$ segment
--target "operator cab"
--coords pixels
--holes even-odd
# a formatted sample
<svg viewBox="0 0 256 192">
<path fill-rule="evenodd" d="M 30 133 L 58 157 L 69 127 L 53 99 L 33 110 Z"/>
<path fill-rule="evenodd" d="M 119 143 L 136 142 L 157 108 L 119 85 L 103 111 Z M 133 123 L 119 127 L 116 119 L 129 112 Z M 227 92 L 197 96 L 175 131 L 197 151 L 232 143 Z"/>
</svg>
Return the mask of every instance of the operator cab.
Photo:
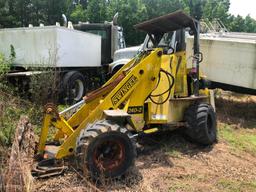
<svg viewBox="0 0 256 192">
<path fill-rule="evenodd" d="M 165 33 L 164 34 L 161 38 L 159 42 L 155 46 L 153 43 L 149 36 L 150 35 L 147 35 L 141 48 L 141 50 L 157 48 L 155 47 L 161 47 L 170 54 L 171 53 L 173 53 L 181 51 L 185 51 L 186 47 L 185 38 L 185 34 L 184 29 L 181 29 L 176 31 Z M 154 37 L 153 33 L 152 36 Z"/>
<path fill-rule="evenodd" d="M 190 28 L 189 34 L 194 36 L 194 46 L 193 65 L 191 71 L 191 76 L 193 80 L 193 84 L 194 90 L 193 95 L 198 96 L 199 94 L 199 64 L 201 61 L 202 55 L 199 50 L 199 43 L 200 23 L 196 20 L 181 11 L 178 11 L 156 18 L 143 22 L 139 24 L 135 25 L 135 29 L 143 31 L 147 33 L 150 40 L 147 46 L 151 46 L 152 48 L 163 47 L 163 54 L 171 54 L 177 51 L 185 50 L 185 35 L 184 31 L 186 28 Z M 180 35 L 180 42 L 178 38 L 171 47 L 168 39 L 174 34 Z"/>
</svg>

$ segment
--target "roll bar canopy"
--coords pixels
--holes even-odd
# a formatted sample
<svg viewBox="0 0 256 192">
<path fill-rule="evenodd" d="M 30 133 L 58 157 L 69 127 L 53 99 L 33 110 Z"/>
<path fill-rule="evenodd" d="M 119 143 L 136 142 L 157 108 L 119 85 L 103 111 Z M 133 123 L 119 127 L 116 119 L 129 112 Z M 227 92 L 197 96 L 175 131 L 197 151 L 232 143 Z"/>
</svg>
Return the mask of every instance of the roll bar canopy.
<svg viewBox="0 0 256 192">
<path fill-rule="evenodd" d="M 161 34 L 189 27 L 190 28 L 193 30 L 196 30 L 196 23 L 198 23 L 198 21 L 189 16 L 182 11 L 177 11 L 172 13 L 149 20 L 146 21 L 135 25 L 135 29 L 140 30 L 146 32 L 150 34 Z"/>
</svg>

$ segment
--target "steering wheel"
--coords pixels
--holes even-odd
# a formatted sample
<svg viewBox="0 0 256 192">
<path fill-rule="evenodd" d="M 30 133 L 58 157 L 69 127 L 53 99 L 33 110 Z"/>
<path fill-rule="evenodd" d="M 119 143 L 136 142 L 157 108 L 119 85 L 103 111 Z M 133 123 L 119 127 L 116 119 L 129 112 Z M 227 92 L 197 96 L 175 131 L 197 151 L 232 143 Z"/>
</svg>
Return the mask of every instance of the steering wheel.
<svg viewBox="0 0 256 192">
<path fill-rule="evenodd" d="M 164 55 L 165 54 L 173 54 L 175 50 L 174 49 L 174 48 L 168 45 L 158 45 L 159 48 L 163 48 Z"/>
</svg>

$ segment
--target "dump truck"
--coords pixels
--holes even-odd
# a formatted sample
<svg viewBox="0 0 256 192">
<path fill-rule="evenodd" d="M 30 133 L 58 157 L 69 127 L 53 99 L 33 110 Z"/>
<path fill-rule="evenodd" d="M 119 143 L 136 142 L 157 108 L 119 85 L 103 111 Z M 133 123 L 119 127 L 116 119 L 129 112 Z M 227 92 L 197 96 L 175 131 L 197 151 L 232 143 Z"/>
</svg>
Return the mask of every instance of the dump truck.
<svg viewBox="0 0 256 192">
<path fill-rule="evenodd" d="M 123 31 L 121 27 L 117 25 L 117 13 L 112 22 L 98 23 L 79 22 L 68 28 L 65 26 L 47 26 L 0 29 L 0 50 L 7 58 L 11 53 L 11 48 L 15 55 L 11 71 L 8 75 L 9 80 L 22 89 L 29 87 L 31 76 L 37 74 L 42 74 L 48 71 L 55 71 L 56 78 L 59 82 L 58 89 L 60 100 L 74 103 L 82 99 L 83 95 L 88 91 L 96 88 L 103 84 L 105 80 L 108 72 L 108 64 L 113 61 L 113 55 L 115 51 L 121 48 L 125 48 L 125 43 L 123 35 Z"/>
<path fill-rule="evenodd" d="M 201 145 L 213 145 L 217 139 L 217 129 L 213 91 L 204 86 L 199 66 L 201 58 L 199 42 L 199 22 L 182 12 L 178 11 L 161 17 L 146 21 L 135 26 L 136 30 L 147 32 L 151 42 L 135 57 L 127 63 L 119 70 L 101 87 L 85 95 L 83 100 L 61 112 L 52 104 L 46 105 L 44 118 L 37 150 L 37 163 L 32 171 L 33 175 L 40 178 L 63 173 L 63 169 L 66 160 L 75 161 L 78 169 L 85 175 L 89 175 L 94 179 L 109 177 L 118 177 L 124 174 L 133 166 L 136 155 L 136 139 L 140 137 L 162 131 L 181 129 L 193 141 Z M 193 65 L 190 69 L 187 65 L 186 54 L 182 43 L 174 49 L 168 37 L 189 27 L 194 36 L 193 59 Z M 49 137 L 49 128 L 54 128 L 56 133 L 52 141 Z M 74 109 L 78 109 L 69 118 L 66 114 Z"/>
<path fill-rule="evenodd" d="M 201 68 L 202 72 L 207 78 L 210 88 L 219 88 L 240 93 L 256 95 L 256 54 L 256 34 L 252 33 L 243 33 L 229 32 L 225 30 L 223 31 L 211 31 L 206 33 L 200 34 L 200 38 L 201 52 L 203 53 L 204 57 L 202 61 Z M 139 46 L 125 48 L 116 51 L 114 57 L 114 62 L 110 64 L 110 73 L 114 74 L 127 62 L 142 50 L 150 40 L 148 36 L 145 39 L 143 44 Z M 175 49 L 178 44 L 185 44 L 183 48 L 187 50 L 187 59 L 190 66 L 192 65 L 193 45 L 193 37 L 189 36 L 188 31 L 184 30 L 180 34 L 176 33 L 171 36 Z M 184 39 L 179 39 L 181 35 Z"/>
</svg>

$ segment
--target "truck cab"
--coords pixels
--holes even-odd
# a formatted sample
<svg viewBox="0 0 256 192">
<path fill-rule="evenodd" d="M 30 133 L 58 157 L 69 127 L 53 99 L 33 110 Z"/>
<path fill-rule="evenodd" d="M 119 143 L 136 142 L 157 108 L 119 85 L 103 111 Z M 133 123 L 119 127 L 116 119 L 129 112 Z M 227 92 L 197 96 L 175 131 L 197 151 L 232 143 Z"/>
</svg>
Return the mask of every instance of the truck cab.
<svg viewBox="0 0 256 192">
<path fill-rule="evenodd" d="M 117 24 L 114 20 L 115 20 L 115 16 L 113 20 L 112 22 L 98 23 L 79 22 L 79 23 L 74 25 L 74 29 L 94 34 L 101 36 L 102 41 L 101 44 L 101 61 L 102 65 L 106 65 L 114 61 L 113 60 L 113 59 L 115 51 L 125 48 L 126 46 L 123 33 L 123 28 L 117 25 Z"/>
</svg>

